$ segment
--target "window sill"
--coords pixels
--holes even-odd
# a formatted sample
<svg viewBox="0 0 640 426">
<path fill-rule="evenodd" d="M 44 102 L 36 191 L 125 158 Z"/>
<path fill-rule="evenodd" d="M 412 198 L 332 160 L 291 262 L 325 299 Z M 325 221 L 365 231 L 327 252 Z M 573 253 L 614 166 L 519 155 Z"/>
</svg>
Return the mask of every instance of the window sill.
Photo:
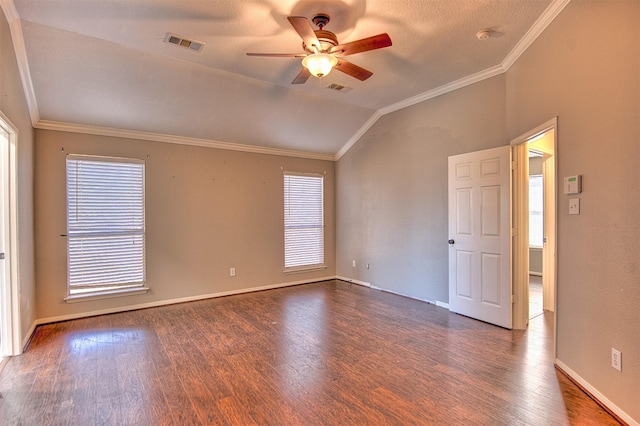
<svg viewBox="0 0 640 426">
<path fill-rule="evenodd" d="M 318 271 L 327 269 L 327 266 L 323 264 L 324 265 L 313 265 L 287 268 L 283 271 L 285 275 L 286 274 L 292 274 L 308 272 Z"/>
<path fill-rule="evenodd" d="M 128 296 L 147 293 L 150 289 L 147 287 L 135 287 L 137 288 L 132 288 L 117 290 L 111 290 L 107 291 L 72 295 L 67 296 L 64 300 L 67 303 L 72 303 L 95 300 L 119 297 Z"/>
</svg>

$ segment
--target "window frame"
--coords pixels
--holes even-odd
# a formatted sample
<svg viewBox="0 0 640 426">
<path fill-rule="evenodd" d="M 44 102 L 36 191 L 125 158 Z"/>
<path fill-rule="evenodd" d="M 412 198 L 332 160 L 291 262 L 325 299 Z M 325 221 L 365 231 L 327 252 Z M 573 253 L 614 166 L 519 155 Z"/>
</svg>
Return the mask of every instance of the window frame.
<svg viewBox="0 0 640 426">
<path fill-rule="evenodd" d="M 145 161 L 140 159 L 90 155 L 68 154 L 65 159 L 65 188 L 67 240 L 66 254 L 67 258 L 67 296 L 64 300 L 68 303 L 80 301 L 146 293 L 149 289 L 146 285 L 146 166 Z M 126 229 L 121 226 L 108 231 L 89 231 L 85 232 L 72 229 L 70 209 L 72 205 L 69 174 L 71 161 L 77 162 L 116 163 L 120 165 L 129 164 L 136 164 L 141 166 L 141 173 L 142 177 L 141 188 L 135 188 L 141 190 L 141 225 L 131 226 Z M 72 276 L 72 254 L 71 250 L 72 240 L 76 238 L 101 237 L 120 237 L 124 236 L 133 237 L 142 242 L 142 254 L 140 259 L 136 256 L 135 260 L 142 262 L 136 266 L 142 268 L 142 280 L 117 283 L 106 283 L 102 286 L 98 284 L 87 284 L 84 291 L 78 287 L 74 289 L 71 282 Z M 105 179 L 113 179 L 113 175 Z M 95 289 L 90 288 L 95 285 Z"/>
<path fill-rule="evenodd" d="M 285 274 L 323 270 L 327 268 L 325 261 L 325 242 L 326 238 L 325 233 L 325 198 L 324 175 L 315 173 L 305 173 L 285 171 L 283 175 L 283 225 L 284 229 L 283 235 L 284 251 L 283 249 L 284 261 L 284 272 Z M 296 228 L 287 225 L 287 211 L 291 208 L 287 204 L 288 197 L 287 190 L 288 185 L 286 180 L 290 178 L 308 178 L 319 179 L 321 188 L 320 215 L 319 214 L 320 226 L 316 225 L 308 226 L 307 229 L 315 229 L 320 231 L 321 235 L 321 241 L 320 262 L 314 263 L 296 264 L 292 266 L 287 266 L 288 262 L 287 255 L 287 230 Z"/>
</svg>

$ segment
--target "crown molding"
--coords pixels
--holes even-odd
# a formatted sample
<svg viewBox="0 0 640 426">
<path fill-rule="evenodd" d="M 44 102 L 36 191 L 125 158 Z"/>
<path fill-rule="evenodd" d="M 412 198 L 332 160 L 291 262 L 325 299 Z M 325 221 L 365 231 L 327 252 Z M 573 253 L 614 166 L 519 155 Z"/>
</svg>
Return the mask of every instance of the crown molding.
<svg viewBox="0 0 640 426">
<path fill-rule="evenodd" d="M 339 160 L 377 121 L 382 116 L 414 105 L 436 97 L 501 74 L 506 72 L 547 27 L 558 15 L 571 0 L 553 0 L 550 4 L 523 37 L 509 53 L 502 62 L 501 64 L 495 66 L 439 87 L 406 99 L 382 108 L 375 112 L 372 116 L 349 140 L 336 154 L 335 161 Z"/>
<path fill-rule="evenodd" d="M 495 66 L 436 88 L 380 109 L 379 112 L 384 115 L 406 108 L 425 101 L 462 88 L 481 81 L 495 76 L 504 73 L 505 69 L 500 65 Z"/>
<path fill-rule="evenodd" d="M 45 120 L 39 120 L 34 127 L 38 129 L 103 136 L 115 137 L 175 144 L 211 148 L 234 151 L 310 159 L 316 160 L 335 161 L 335 156 L 331 154 L 323 154 L 250 145 L 195 138 L 146 132 L 121 129 L 78 124 Z"/>
<path fill-rule="evenodd" d="M 571 0 L 553 0 L 550 4 L 524 36 L 514 47 L 501 63 L 506 72 L 528 48 L 548 26 L 558 15 Z"/>
<path fill-rule="evenodd" d="M 19 20 L 19 16 L 15 7 L 13 0 L 0 0 L 0 7 L 3 11 L 5 15 L 7 20 L 9 23 L 15 20 Z"/>
<path fill-rule="evenodd" d="M 20 19 L 13 0 L 0 0 L 0 5 L 8 21 L 20 75 L 33 128 L 101 135 L 205 147 L 237 151 L 332 161 L 337 161 L 357 143 L 362 137 L 382 116 L 414 105 L 506 72 L 557 16 L 571 0 L 553 0 L 544 12 L 500 64 L 482 71 L 382 108 L 375 112 L 336 154 L 332 155 L 249 145 L 153 133 L 41 120 L 31 77 Z"/>
<path fill-rule="evenodd" d="M 382 115 L 379 111 L 375 111 L 372 115 L 349 140 L 335 155 L 334 158 L 335 161 L 339 160 L 351 147 L 357 143 L 360 138 L 366 133 L 366 131 L 374 125 Z"/>
<path fill-rule="evenodd" d="M 377 110 L 338 152 L 335 156 L 336 161 L 340 159 L 381 117 L 388 114 L 414 105 L 436 97 L 459 89 L 492 77 L 504 73 L 505 71 L 501 64 L 436 88 Z"/>
<path fill-rule="evenodd" d="M 0 0 L 0 7 L 3 11 L 8 22 L 14 50 L 21 80 L 31 121 L 33 128 L 40 119 L 39 111 L 30 72 L 21 23 L 18 13 L 13 0 Z"/>
</svg>

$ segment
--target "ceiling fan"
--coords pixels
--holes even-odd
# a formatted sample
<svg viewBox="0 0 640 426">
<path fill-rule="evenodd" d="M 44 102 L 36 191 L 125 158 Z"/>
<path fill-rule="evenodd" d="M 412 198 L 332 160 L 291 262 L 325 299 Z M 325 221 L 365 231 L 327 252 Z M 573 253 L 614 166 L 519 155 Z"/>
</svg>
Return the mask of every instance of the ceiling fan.
<svg viewBox="0 0 640 426">
<path fill-rule="evenodd" d="M 344 59 L 344 56 L 387 47 L 392 45 L 389 35 L 385 33 L 343 44 L 339 44 L 335 34 L 323 29 L 330 19 L 328 14 L 321 13 L 314 16 L 311 21 L 320 29 L 314 30 L 307 18 L 298 16 L 291 16 L 287 18 L 303 41 L 304 53 L 291 54 L 281 53 L 246 53 L 250 56 L 279 57 L 301 57 L 303 68 L 291 84 L 304 84 L 311 75 L 318 77 L 324 77 L 334 68 L 357 79 L 363 81 L 371 77 L 373 73 Z"/>
</svg>

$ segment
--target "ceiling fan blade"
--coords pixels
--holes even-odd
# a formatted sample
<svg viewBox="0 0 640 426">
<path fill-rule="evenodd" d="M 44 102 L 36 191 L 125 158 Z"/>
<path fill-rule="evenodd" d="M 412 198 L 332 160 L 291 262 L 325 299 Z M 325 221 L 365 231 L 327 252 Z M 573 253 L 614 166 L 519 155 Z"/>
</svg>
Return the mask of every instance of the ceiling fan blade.
<svg viewBox="0 0 640 426">
<path fill-rule="evenodd" d="M 305 45 L 310 49 L 312 49 L 312 46 L 316 46 L 319 52 L 322 49 L 319 41 L 309 21 L 304 17 L 295 16 L 291 16 L 287 18 L 300 37 L 301 37 Z"/>
<path fill-rule="evenodd" d="M 337 57 L 338 62 L 334 69 L 342 72 L 362 81 L 366 80 L 373 75 L 373 73 L 363 68 L 345 60 Z"/>
<path fill-rule="evenodd" d="M 302 68 L 298 74 L 293 80 L 290 84 L 302 84 L 306 83 L 309 78 L 310 76 L 311 78 L 311 74 L 307 68 L 303 67 Z"/>
<path fill-rule="evenodd" d="M 307 68 L 303 67 L 300 72 L 292 82 L 292 84 L 302 84 L 306 82 L 311 75 L 311 74 Z"/>
<path fill-rule="evenodd" d="M 245 54 L 249 56 L 270 57 L 304 57 L 308 55 L 304 53 L 295 53 L 290 54 L 286 53 L 247 53 Z"/>
<path fill-rule="evenodd" d="M 382 48 L 392 46 L 392 41 L 387 33 L 377 35 L 351 42 L 336 46 L 330 49 L 330 53 L 334 53 L 338 56 L 344 56 Z"/>
</svg>

